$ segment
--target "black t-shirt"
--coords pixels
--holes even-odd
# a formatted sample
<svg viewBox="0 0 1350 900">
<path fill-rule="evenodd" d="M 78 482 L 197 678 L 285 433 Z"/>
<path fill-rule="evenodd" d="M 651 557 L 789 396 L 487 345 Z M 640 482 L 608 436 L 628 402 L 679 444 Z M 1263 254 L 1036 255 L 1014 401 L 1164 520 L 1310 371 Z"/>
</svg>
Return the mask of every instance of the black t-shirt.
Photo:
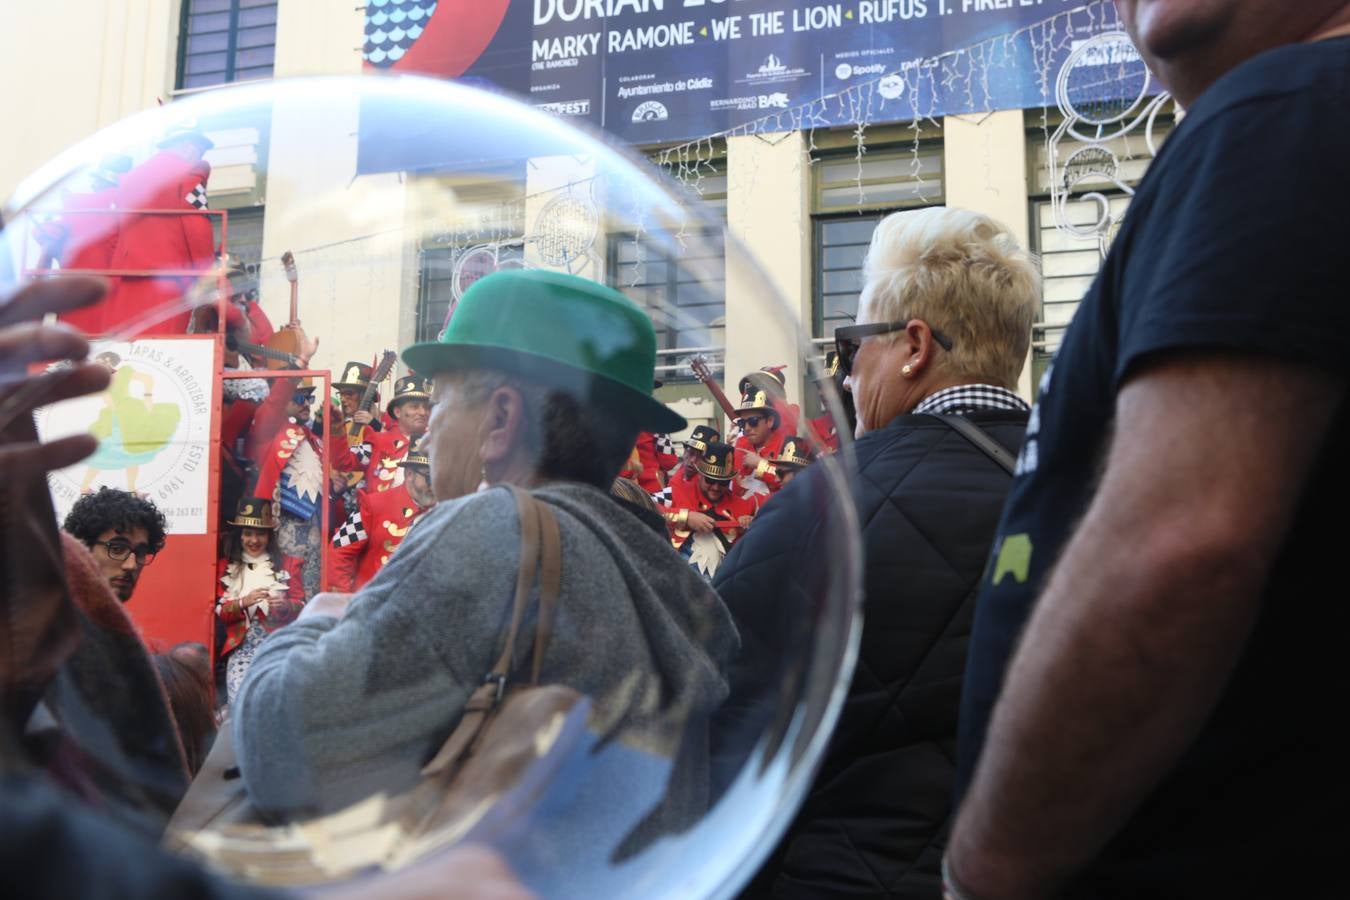
<svg viewBox="0 0 1350 900">
<path fill-rule="evenodd" d="M 1350 216 L 1350 38 L 1276 49 L 1246 62 L 1212 86 L 1175 130 L 1142 183 L 1102 270 L 1077 313 L 1042 387 L 978 601 L 962 709 L 958 791 L 968 782 L 1009 657 L 1039 590 L 1090 500 L 1112 427 L 1117 390 L 1140 362 L 1159 352 L 1216 349 L 1301 361 L 1343 374 L 1350 363 L 1350 288 L 1345 275 Z M 1341 517 L 1350 505 L 1350 460 L 1346 411 L 1341 408 L 1265 591 L 1258 624 L 1219 705 L 1184 758 L 1084 876 L 1073 896 L 1294 896 L 1293 885 L 1319 896 L 1325 885 L 1350 883 L 1332 862 L 1350 842 L 1347 746 L 1336 740 L 1350 687 L 1350 606 Z"/>
</svg>

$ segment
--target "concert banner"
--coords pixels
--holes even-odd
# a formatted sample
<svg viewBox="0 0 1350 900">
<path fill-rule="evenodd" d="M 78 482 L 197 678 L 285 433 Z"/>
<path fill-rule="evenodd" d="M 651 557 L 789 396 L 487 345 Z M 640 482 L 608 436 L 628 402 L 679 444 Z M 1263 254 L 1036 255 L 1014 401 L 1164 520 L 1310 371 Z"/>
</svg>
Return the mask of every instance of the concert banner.
<svg viewBox="0 0 1350 900">
<path fill-rule="evenodd" d="M 966 112 L 1054 105 L 1055 73 L 1073 48 L 1096 32 L 1118 25 L 1110 0 L 651 0 L 367 0 L 364 52 L 366 71 L 425 74 L 481 84 L 509 92 L 563 118 L 587 122 L 634 144 L 668 143 L 724 133 L 769 117 L 768 126 L 752 130 L 782 130 L 849 123 L 865 85 L 869 125 Z M 1116 89 L 1105 59 L 1099 89 L 1107 100 Z M 844 109 L 831 109 L 827 99 L 845 97 Z M 378 170 L 378 160 L 362 160 L 362 171 Z"/>
</svg>

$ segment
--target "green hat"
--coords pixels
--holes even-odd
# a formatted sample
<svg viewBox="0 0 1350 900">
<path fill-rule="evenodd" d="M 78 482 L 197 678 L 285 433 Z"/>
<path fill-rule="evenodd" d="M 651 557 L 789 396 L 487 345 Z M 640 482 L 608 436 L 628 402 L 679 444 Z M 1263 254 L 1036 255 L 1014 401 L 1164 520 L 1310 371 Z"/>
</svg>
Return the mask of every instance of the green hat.
<svg viewBox="0 0 1350 900">
<path fill-rule="evenodd" d="M 506 269 L 478 279 L 462 296 L 438 341 L 416 344 L 402 351 L 406 365 L 424 376 L 446 371 L 477 369 L 512 373 L 565 390 L 602 413 L 620 417 L 634 429 L 656 432 L 682 431 L 687 421 L 651 396 L 656 356 L 655 331 L 646 313 L 620 292 L 575 275 L 542 270 Z"/>
</svg>

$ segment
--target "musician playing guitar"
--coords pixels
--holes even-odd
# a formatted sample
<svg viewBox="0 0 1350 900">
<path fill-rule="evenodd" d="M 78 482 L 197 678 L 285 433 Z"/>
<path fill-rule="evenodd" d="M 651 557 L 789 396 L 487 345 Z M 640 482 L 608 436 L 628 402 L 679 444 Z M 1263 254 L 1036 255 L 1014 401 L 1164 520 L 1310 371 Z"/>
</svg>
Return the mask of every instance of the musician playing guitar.
<svg viewBox="0 0 1350 900">
<path fill-rule="evenodd" d="M 738 496 L 733 489 L 734 465 L 732 447 L 724 443 L 712 442 L 695 464 L 697 475 L 693 480 L 681 479 L 670 484 L 670 504 L 663 507 L 674 548 L 697 570 L 711 579 L 729 549 L 750 524 L 759 507 L 759 498 Z"/>
<path fill-rule="evenodd" d="M 392 351 L 385 351 L 377 368 L 354 361 L 347 364 L 342 371 L 341 379 L 332 383 L 338 394 L 345 442 L 336 444 L 334 450 L 334 489 L 344 495 L 361 486 L 370 460 L 370 447 L 383 427 L 375 409 L 379 401 L 378 385 L 387 377 L 398 356 Z"/>
<path fill-rule="evenodd" d="M 367 429 L 368 440 L 352 450 L 353 455 L 366 461 L 365 491 L 382 492 L 403 483 L 404 469 L 398 465 L 406 456 L 413 441 L 425 433 L 430 412 L 430 380 L 414 375 L 409 375 L 395 381 L 395 392 L 385 411 L 395 421 L 395 426 L 377 432 Z"/>
<path fill-rule="evenodd" d="M 784 441 L 796 433 L 798 414 L 796 406 L 787 402 L 783 366 L 765 367 L 742 378 L 739 384 L 742 400 L 734 407 L 713 376 L 703 357 L 696 357 L 690 360 L 691 370 L 707 388 L 717 403 L 741 433 L 734 438 L 735 466 L 740 488 L 747 495 L 768 495 L 782 487 L 772 462 L 781 450 Z"/>
</svg>

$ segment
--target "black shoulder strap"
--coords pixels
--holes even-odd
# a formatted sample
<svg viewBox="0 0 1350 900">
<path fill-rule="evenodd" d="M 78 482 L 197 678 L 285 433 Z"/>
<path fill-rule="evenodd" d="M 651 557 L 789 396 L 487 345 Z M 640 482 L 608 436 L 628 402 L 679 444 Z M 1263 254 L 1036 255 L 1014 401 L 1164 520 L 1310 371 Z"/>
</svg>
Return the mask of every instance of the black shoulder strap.
<svg viewBox="0 0 1350 900">
<path fill-rule="evenodd" d="M 976 424 L 963 416 L 948 414 L 939 414 L 934 416 L 941 420 L 964 437 L 1010 474 L 1014 474 L 1016 461 L 1014 456 Z"/>
</svg>

